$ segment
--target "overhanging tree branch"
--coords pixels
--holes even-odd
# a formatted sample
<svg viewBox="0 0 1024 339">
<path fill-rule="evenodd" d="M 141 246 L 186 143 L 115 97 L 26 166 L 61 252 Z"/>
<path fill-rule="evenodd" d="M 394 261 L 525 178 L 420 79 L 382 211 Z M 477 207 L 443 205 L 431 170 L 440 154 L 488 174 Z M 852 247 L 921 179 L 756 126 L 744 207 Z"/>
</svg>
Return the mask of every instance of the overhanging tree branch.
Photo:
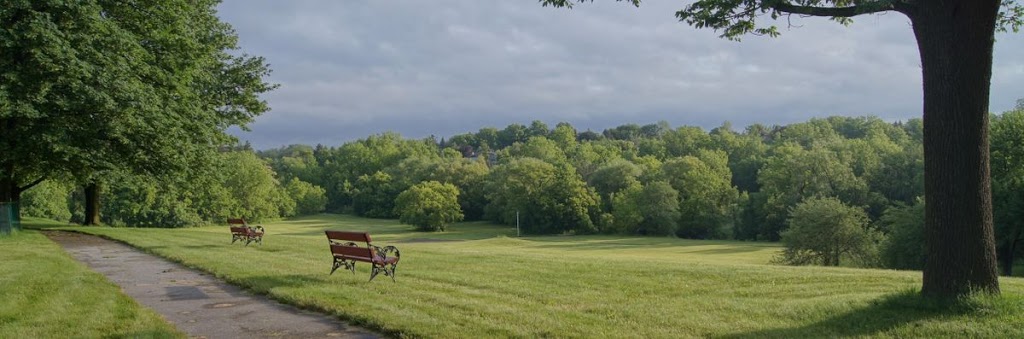
<svg viewBox="0 0 1024 339">
<path fill-rule="evenodd" d="M 21 187 L 17 187 L 16 190 L 18 193 L 23 192 L 39 184 L 47 178 L 43 176 L 34 181 L 33 181 L 26 185 Z"/>
<path fill-rule="evenodd" d="M 770 5 L 771 8 L 780 12 L 802 15 L 829 17 L 852 17 L 860 15 L 890 11 L 897 11 L 906 13 L 910 5 L 896 1 L 880 1 L 866 2 L 855 6 L 839 7 L 828 7 L 800 6 L 781 1 Z"/>
</svg>

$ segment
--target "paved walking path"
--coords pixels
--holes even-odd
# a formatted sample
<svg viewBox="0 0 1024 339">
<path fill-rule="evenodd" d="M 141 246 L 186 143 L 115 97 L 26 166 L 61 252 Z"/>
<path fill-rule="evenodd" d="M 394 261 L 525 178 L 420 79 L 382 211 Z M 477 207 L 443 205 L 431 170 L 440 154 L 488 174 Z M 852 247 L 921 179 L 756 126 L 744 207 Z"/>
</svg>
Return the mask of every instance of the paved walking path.
<svg viewBox="0 0 1024 339">
<path fill-rule="evenodd" d="M 180 330 L 192 337 L 205 338 L 323 338 L 327 337 L 374 338 L 378 335 L 321 314 L 305 311 L 249 293 L 210 276 L 120 243 L 94 236 L 68 232 L 45 232 L 48 237 L 60 245 L 75 258 L 120 286 L 124 293 L 161 314 Z"/>
</svg>

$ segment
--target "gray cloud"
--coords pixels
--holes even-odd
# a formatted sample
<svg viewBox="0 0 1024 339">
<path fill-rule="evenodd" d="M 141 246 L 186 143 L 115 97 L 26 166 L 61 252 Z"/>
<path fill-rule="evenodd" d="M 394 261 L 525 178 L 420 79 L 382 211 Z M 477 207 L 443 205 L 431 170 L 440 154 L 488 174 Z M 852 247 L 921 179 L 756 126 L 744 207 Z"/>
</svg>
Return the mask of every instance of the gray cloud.
<svg viewBox="0 0 1024 339">
<path fill-rule="evenodd" d="M 579 128 L 599 130 L 625 123 L 650 123 L 662 120 L 678 125 L 716 126 L 727 120 L 740 127 L 752 123 L 784 124 L 827 115 L 875 115 L 892 120 L 920 117 L 920 63 L 908 20 L 895 13 L 858 18 L 850 28 L 816 18 L 794 18 L 790 29 L 781 21 L 782 37 L 774 39 L 751 36 L 738 43 L 719 39 L 714 31 L 695 29 L 676 21 L 673 15 L 684 3 L 646 3 L 637 9 L 614 1 L 580 5 L 571 10 L 543 8 L 535 1 L 402 0 L 384 1 L 318 1 L 226 0 L 220 7 L 221 17 L 237 29 L 244 53 L 266 56 L 274 70 L 270 80 L 283 86 L 265 97 L 274 109 L 251 124 L 252 132 L 238 134 L 261 149 L 295 143 L 333 145 L 389 130 L 411 137 L 444 136 L 536 120 L 552 124 L 566 120 Z M 1024 39 L 1018 35 L 1000 35 L 997 43 L 991 100 L 993 112 L 1011 108 L 1017 98 L 1024 97 L 1024 63 L 1014 56 L 1024 54 Z"/>
</svg>

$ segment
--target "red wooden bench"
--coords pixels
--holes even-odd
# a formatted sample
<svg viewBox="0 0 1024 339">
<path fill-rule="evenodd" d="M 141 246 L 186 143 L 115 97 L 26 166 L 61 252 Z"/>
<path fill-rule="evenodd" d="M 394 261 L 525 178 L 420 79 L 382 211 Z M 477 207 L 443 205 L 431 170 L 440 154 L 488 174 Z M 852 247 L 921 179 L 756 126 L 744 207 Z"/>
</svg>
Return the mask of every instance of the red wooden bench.
<svg viewBox="0 0 1024 339">
<path fill-rule="evenodd" d="M 379 247 L 371 244 L 369 233 L 325 230 L 329 242 L 333 260 L 331 274 L 341 266 L 355 273 L 355 265 L 358 261 L 370 263 L 371 267 L 370 282 L 381 272 L 395 280 L 395 270 L 400 258 L 400 252 L 396 247 L 392 246 Z"/>
<path fill-rule="evenodd" d="M 262 246 L 262 237 L 264 234 L 264 229 L 261 225 L 249 226 L 243 218 L 234 219 L 230 218 L 227 220 L 232 236 L 232 244 L 236 241 L 240 241 L 244 240 L 246 246 L 252 242 L 256 242 Z"/>
</svg>

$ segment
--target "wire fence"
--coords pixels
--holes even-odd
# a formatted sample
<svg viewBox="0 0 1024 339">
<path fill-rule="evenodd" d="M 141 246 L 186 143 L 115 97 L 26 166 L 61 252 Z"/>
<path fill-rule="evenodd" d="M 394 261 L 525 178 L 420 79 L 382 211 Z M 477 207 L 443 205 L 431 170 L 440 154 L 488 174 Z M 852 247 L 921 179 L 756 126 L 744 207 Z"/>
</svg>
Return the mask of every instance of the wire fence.
<svg viewBox="0 0 1024 339">
<path fill-rule="evenodd" d="M 19 202 L 0 202 L 0 234 L 8 234 L 21 229 L 19 214 Z"/>
</svg>

